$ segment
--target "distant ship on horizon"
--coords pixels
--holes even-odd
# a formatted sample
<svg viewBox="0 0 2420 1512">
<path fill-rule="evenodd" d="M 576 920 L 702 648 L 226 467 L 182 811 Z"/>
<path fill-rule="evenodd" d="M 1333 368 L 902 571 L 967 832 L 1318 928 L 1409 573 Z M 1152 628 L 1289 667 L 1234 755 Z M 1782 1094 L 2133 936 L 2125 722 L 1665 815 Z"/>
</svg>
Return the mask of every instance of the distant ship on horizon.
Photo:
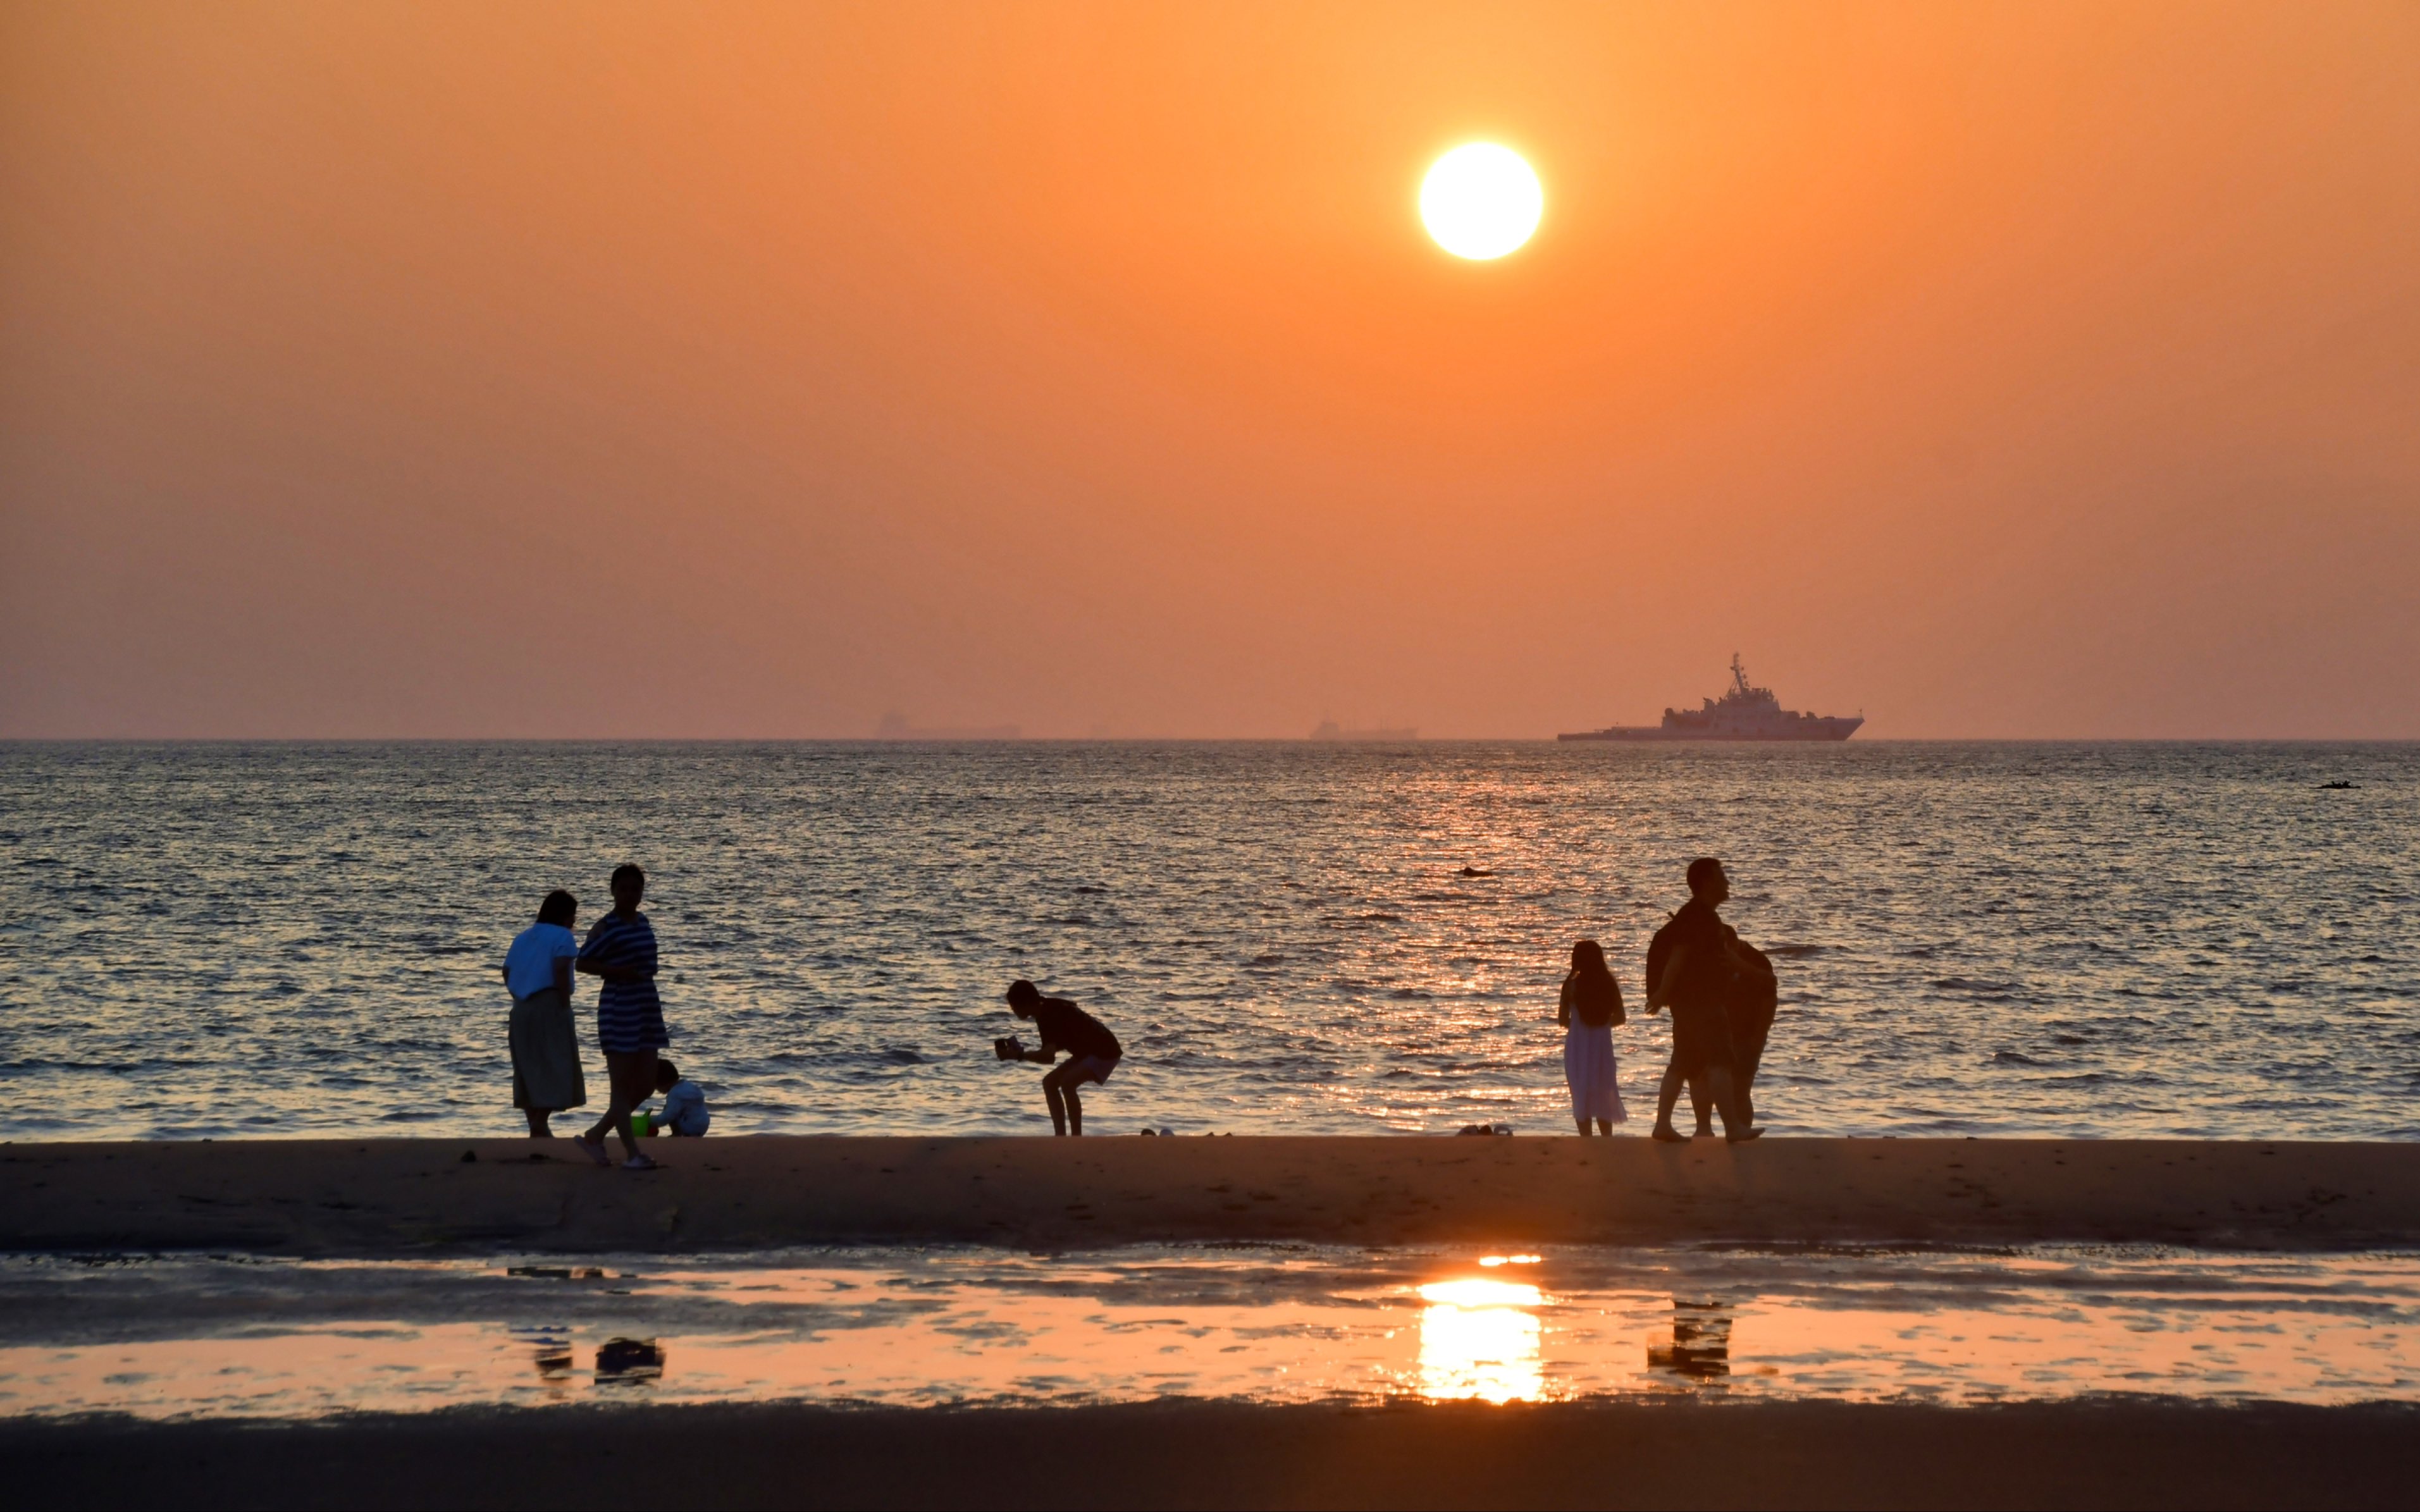
<svg viewBox="0 0 2420 1512">
<path fill-rule="evenodd" d="M 1612 726 L 1601 730 L 1559 734 L 1559 741 L 1845 741 L 1863 724 L 1863 717 L 1824 717 L 1782 709 L 1772 690 L 1750 686 L 1737 652 L 1730 663 L 1734 685 L 1717 699 L 1707 698 L 1699 710 L 1665 709 L 1660 726 Z"/>
<path fill-rule="evenodd" d="M 1411 742 L 1419 738 L 1417 727 L 1381 727 L 1350 729 L 1340 727 L 1333 719 L 1325 720 L 1312 731 L 1309 738 L 1317 741 L 1369 742 Z"/>
<path fill-rule="evenodd" d="M 911 724 L 904 715 L 893 711 L 883 717 L 873 738 L 879 741 L 918 742 L 985 742 L 1014 741 L 1021 738 L 1021 729 L 1018 725 L 921 727 Z"/>
</svg>

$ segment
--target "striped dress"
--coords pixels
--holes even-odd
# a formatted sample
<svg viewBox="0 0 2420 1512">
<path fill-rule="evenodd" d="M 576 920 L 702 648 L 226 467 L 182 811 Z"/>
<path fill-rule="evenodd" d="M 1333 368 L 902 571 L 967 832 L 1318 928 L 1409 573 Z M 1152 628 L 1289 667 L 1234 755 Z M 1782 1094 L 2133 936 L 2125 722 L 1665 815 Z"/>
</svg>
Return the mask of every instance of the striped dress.
<svg viewBox="0 0 2420 1512">
<path fill-rule="evenodd" d="M 597 1004 L 597 1033 L 599 1048 L 608 1054 L 628 1054 L 668 1048 L 669 1039 L 652 973 L 658 964 L 658 947 L 651 926 L 643 912 L 626 918 L 610 911 L 596 924 L 580 953 L 581 961 L 611 968 L 645 968 L 651 975 L 636 981 L 605 981 Z"/>
</svg>

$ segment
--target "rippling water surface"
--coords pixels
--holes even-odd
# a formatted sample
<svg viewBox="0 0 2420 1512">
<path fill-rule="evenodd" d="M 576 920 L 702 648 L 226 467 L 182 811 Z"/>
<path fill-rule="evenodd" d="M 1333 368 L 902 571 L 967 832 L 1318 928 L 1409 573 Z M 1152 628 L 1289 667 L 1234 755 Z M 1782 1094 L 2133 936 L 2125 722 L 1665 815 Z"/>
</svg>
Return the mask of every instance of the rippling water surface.
<svg viewBox="0 0 2420 1512">
<path fill-rule="evenodd" d="M 1604 939 L 1627 989 L 1694 854 L 1724 856 L 1738 892 L 1726 916 L 1777 959 L 1784 997 L 1758 1102 L 1776 1133 L 2415 1136 L 2420 1120 L 2420 746 L 1851 744 L 1829 748 L 1637 748 L 1468 744 L 0 746 L 0 1067 L 15 1137 L 510 1132 L 500 954 L 548 887 L 570 887 L 593 919 L 614 862 L 647 867 L 676 1058 L 709 1094 L 720 1132 L 1032 1132 L 1047 1126 L 1034 1070 L 997 1064 L 988 1041 L 1015 1030 L 998 994 L 1016 975 L 1084 1003 L 1122 1036 L 1127 1061 L 1086 1103 L 1094 1131 L 1380 1133 L 1501 1121 L 1531 1134 L 1569 1129 L 1553 996 L 1572 938 Z M 1636 1116 L 1667 1046 L 1663 1021 L 1637 1018 L 1616 1036 Z M 602 1088 L 584 995 L 582 1036 Z"/>
</svg>

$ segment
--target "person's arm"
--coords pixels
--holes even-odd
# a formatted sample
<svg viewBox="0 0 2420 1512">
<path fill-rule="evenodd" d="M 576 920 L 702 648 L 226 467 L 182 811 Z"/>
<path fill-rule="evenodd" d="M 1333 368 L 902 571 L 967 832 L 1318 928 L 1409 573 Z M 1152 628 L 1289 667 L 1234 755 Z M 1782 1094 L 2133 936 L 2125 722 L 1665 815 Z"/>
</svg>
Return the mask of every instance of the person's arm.
<svg viewBox="0 0 2420 1512">
<path fill-rule="evenodd" d="M 600 918 L 590 929 L 575 956 L 575 968 L 578 973 L 604 977 L 608 969 L 591 953 L 597 946 L 599 933 L 605 926 L 605 919 Z"/>
<path fill-rule="evenodd" d="M 576 969 L 582 973 L 598 976 L 608 982 L 624 983 L 650 980 L 659 972 L 653 951 L 641 963 L 632 964 L 608 964 L 588 953 L 597 938 L 592 931 L 589 947 L 584 948 L 578 958 Z"/>
<path fill-rule="evenodd" d="M 1555 1019 L 1559 1026 L 1569 1027 L 1571 1016 L 1572 983 L 1567 977 L 1559 995 L 1559 1004 Z"/>
<path fill-rule="evenodd" d="M 574 975 L 574 956 L 561 955 L 553 958 L 552 966 L 556 988 L 568 999 L 572 994 Z"/>
<path fill-rule="evenodd" d="M 583 956 L 580 961 L 578 970 L 598 976 L 608 982 L 625 983 L 647 980 L 658 975 L 658 966 L 653 959 L 632 964 L 605 964 Z"/>
</svg>

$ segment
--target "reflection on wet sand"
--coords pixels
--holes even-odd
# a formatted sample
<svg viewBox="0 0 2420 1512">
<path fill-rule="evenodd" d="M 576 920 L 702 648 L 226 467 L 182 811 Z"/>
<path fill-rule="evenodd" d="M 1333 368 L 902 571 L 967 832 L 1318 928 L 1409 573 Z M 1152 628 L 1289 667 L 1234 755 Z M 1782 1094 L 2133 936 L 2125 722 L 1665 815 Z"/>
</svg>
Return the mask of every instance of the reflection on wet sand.
<svg viewBox="0 0 2420 1512">
<path fill-rule="evenodd" d="M 1674 1374 L 1695 1382 L 1718 1381 L 1729 1378 L 1732 1317 L 1726 1304 L 1716 1300 L 1689 1301 L 1677 1296 L 1672 1299 L 1671 1336 L 1668 1343 L 1650 1343 L 1647 1355 L 1649 1369 Z"/>
<path fill-rule="evenodd" d="M 665 1352 L 657 1340 L 617 1337 L 608 1340 L 597 1349 L 595 1380 L 599 1386 L 623 1386 L 646 1384 L 660 1379 L 664 1371 Z"/>
<path fill-rule="evenodd" d="M 1678 1390 L 1859 1400 L 1997 1401 L 2135 1390 L 2216 1400 L 2420 1400 L 2420 1275 L 2407 1256 L 2234 1257 L 2100 1249 L 1993 1255 L 1579 1250 L 1517 1257 L 1337 1250 L 1149 1250 L 1052 1257 L 972 1250 L 818 1252 L 790 1265 L 686 1260 L 677 1268 L 229 1260 L 0 1260 L 0 1413 L 300 1416 L 485 1403 L 546 1405 L 641 1389 L 660 1401 L 806 1399 L 904 1404 L 1220 1397 L 1275 1402 L 1407 1397 L 1505 1402 Z"/>
<path fill-rule="evenodd" d="M 557 1328 L 515 1326 L 509 1332 L 532 1347 L 536 1372 L 541 1381 L 551 1384 L 566 1383 L 575 1368 L 572 1342 L 567 1331 Z"/>
<path fill-rule="evenodd" d="M 1546 1300 L 1536 1287 L 1491 1280 L 1463 1279 L 1422 1285 L 1418 1292 L 1428 1304 L 1421 1313 L 1419 1330 L 1419 1395 L 1433 1400 L 1477 1398 L 1498 1404 L 1516 1399 L 1536 1399 L 1544 1394 L 1540 1352 L 1543 1325 L 1533 1310 Z"/>
</svg>

